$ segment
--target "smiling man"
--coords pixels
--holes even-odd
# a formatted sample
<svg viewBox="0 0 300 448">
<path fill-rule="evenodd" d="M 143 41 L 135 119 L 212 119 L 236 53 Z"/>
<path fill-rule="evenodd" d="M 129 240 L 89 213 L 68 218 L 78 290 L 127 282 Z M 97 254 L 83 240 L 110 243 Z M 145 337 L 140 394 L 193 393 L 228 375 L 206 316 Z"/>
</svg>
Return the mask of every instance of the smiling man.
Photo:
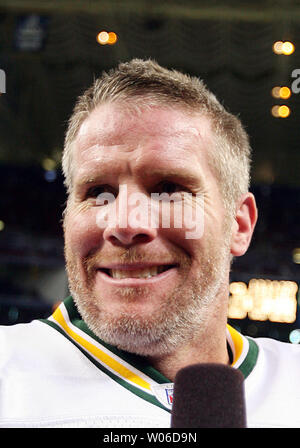
<svg viewBox="0 0 300 448">
<path fill-rule="evenodd" d="M 208 149 L 214 145 L 212 129 L 208 117 L 196 111 L 186 112 L 182 106 L 155 104 L 147 107 L 140 104 L 138 112 L 134 108 L 136 98 L 98 105 L 82 123 L 72 144 L 72 181 L 65 217 L 65 248 L 70 288 L 75 301 L 85 321 L 97 336 L 121 349 L 153 358 L 152 363 L 172 380 L 177 370 L 192 361 L 204 361 L 227 362 L 226 327 L 230 256 L 231 252 L 239 255 L 246 250 L 256 218 L 255 202 L 252 195 L 246 192 L 240 200 L 237 220 L 234 229 L 227 223 L 224 201 L 208 159 Z M 197 239 L 187 239 L 185 223 L 177 229 L 171 222 L 169 228 L 153 227 L 148 217 L 152 193 L 168 193 L 183 201 L 186 191 L 192 196 L 188 206 L 193 211 L 198 204 L 199 197 L 203 198 L 203 235 Z M 104 192 L 111 193 L 117 204 L 116 216 L 108 221 L 105 229 L 97 226 L 97 214 L 110 205 L 98 205 L 97 197 Z M 136 204 L 130 205 L 130 195 L 137 193 L 149 197 L 149 207 L 141 211 L 140 223 L 121 225 L 124 212 L 128 216 Z M 126 192 L 120 191 L 120 185 L 126 185 Z M 176 206 L 169 201 L 171 212 Z"/>
<path fill-rule="evenodd" d="M 215 363 L 239 369 L 244 375 L 248 426 L 288 426 L 300 421 L 292 412 L 299 404 L 296 399 L 290 406 L 290 413 L 283 417 L 277 403 L 281 403 L 288 391 L 281 386 L 287 380 L 289 389 L 296 384 L 296 376 L 288 377 L 292 369 L 284 370 L 288 364 L 299 367 L 299 350 L 289 345 L 269 340 L 254 340 L 241 335 L 227 324 L 230 267 L 233 257 L 243 255 L 249 246 L 257 217 L 255 199 L 249 191 L 250 148 L 247 135 L 238 119 L 226 111 L 200 80 L 161 67 L 153 61 L 132 60 L 103 75 L 78 99 L 66 135 L 63 162 L 68 198 L 64 216 L 65 256 L 71 296 L 63 302 L 49 319 L 11 327 L 2 332 L 7 341 L 4 345 L 4 371 L 10 374 L 2 379 L 2 426 L 166 427 L 170 425 L 173 382 L 178 371 L 191 364 Z M 270 384 L 270 373 L 275 365 L 278 375 Z M 19 356 L 11 356 L 16 350 Z"/>
</svg>

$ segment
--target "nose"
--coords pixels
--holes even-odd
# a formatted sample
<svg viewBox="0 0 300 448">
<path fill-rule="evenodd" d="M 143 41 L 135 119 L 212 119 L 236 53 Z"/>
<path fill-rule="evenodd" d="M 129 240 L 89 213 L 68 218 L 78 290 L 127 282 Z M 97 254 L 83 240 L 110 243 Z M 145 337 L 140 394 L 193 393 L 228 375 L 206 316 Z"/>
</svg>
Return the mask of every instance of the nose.
<svg viewBox="0 0 300 448">
<path fill-rule="evenodd" d="M 151 221 L 150 199 L 142 192 L 127 188 L 127 185 L 121 185 L 120 187 L 118 196 L 114 202 L 114 219 L 109 220 L 103 232 L 103 239 L 116 246 L 124 246 L 128 247 L 136 244 L 147 243 L 151 242 L 157 235 L 157 229 Z"/>
</svg>

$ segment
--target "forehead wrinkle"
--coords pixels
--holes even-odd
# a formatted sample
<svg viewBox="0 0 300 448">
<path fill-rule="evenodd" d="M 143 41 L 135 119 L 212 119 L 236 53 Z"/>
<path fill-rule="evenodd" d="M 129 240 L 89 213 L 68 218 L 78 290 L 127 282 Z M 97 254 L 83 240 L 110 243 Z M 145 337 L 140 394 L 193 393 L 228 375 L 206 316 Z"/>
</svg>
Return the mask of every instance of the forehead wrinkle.
<svg viewBox="0 0 300 448">
<path fill-rule="evenodd" d="M 203 171 L 204 166 L 206 166 L 207 146 L 211 144 L 210 141 L 200 141 L 197 137 L 190 138 L 190 132 L 188 140 L 186 138 L 186 133 L 179 133 L 183 138 L 178 138 L 173 136 L 166 141 L 151 142 L 146 148 L 150 151 L 144 154 L 141 147 L 135 160 L 135 164 L 137 169 L 145 174 L 155 176 L 166 175 L 183 178 L 182 172 L 191 183 L 196 183 L 196 179 L 199 178 L 199 172 Z M 184 163 L 188 160 L 193 163 Z M 172 151 L 173 146 L 176 151 Z M 156 165 L 159 161 L 159 166 Z"/>
<path fill-rule="evenodd" d="M 97 129 L 92 132 L 77 137 L 77 143 L 79 148 L 87 149 L 95 147 L 111 147 L 116 146 L 125 145 L 130 138 L 130 134 L 126 132 L 122 132 L 119 130 L 101 130 Z"/>
<path fill-rule="evenodd" d="M 191 182 L 191 183 L 195 183 L 198 181 L 199 177 L 199 173 L 193 172 L 189 170 L 185 169 L 178 169 L 170 167 L 170 168 L 165 167 L 167 168 L 152 169 L 150 167 L 144 169 L 144 175 L 150 177 L 168 177 L 181 178 Z"/>
<path fill-rule="evenodd" d="M 97 164 L 94 158 L 92 161 L 88 161 L 79 168 L 76 173 L 75 180 L 78 185 L 90 184 L 100 180 L 105 177 L 106 179 L 111 178 L 116 178 L 116 169 L 112 173 L 111 166 L 111 160 L 98 159 Z"/>
<path fill-rule="evenodd" d="M 109 112 L 99 124 L 94 122 L 93 112 L 82 125 L 77 136 L 77 139 L 80 146 L 88 143 L 90 146 L 99 143 L 110 146 L 111 145 L 123 143 L 131 137 L 135 139 L 137 134 L 152 137 L 159 136 L 164 137 L 187 138 L 194 137 L 203 139 L 205 131 L 202 125 L 201 130 L 196 126 L 184 126 L 179 121 L 174 128 L 173 122 L 165 123 L 161 126 L 157 121 L 157 117 L 153 110 L 151 115 L 148 110 L 144 121 L 141 117 L 132 116 L 121 110 L 118 114 L 119 120 L 114 115 L 113 120 L 107 120 L 111 114 Z"/>
<path fill-rule="evenodd" d="M 102 120 L 99 125 L 95 121 L 89 126 L 87 122 L 76 140 L 77 152 L 77 175 L 83 176 L 90 184 L 94 178 L 99 178 L 106 171 L 105 166 L 110 164 L 109 168 L 116 167 L 117 162 L 114 149 L 118 150 L 118 156 L 119 162 L 126 157 L 126 153 L 136 150 L 135 163 L 135 168 L 149 168 L 149 174 L 154 171 L 151 167 L 153 159 L 163 151 L 165 163 L 169 158 L 170 166 L 165 166 L 171 173 L 172 165 L 181 166 L 187 157 L 193 157 L 201 172 L 201 164 L 202 154 L 205 149 L 204 143 L 211 144 L 211 138 L 209 130 L 211 126 L 208 119 L 200 127 L 195 122 L 185 126 L 179 122 L 175 127 L 170 120 L 162 126 L 156 121 L 156 126 L 151 126 L 151 121 L 155 122 L 156 117 L 148 113 L 144 121 L 141 117 L 137 117 L 134 126 L 132 120 L 125 126 L 126 120 L 121 119 L 119 128 L 116 119 L 105 128 Z M 172 145 L 176 151 L 176 161 L 171 155 Z M 148 155 L 142 149 L 148 149 Z M 193 181 L 192 176 L 187 176 Z M 87 171 L 83 170 L 84 165 Z"/>
<path fill-rule="evenodd" d="M 132 175 L 133 171 L 140 178 L 146 177 L 150 178 L 159 177 L 173 177 L 179 180 L 188 182 L 192 185 L 197 185 L 201 184 L 201 174 L 202 170 L 199 155 L 201 158 L 201 144 L 198 155 L 194 150 L 194 145 L 190 146 L 191 140 L 189 137 L 189 145 L 186 144 L 186 139 L 182 142 L 172 135 L 171 141 L 164 142 L 160 141 L 144 145 L 136 142 L 134 146 L 117 147 L 118 153 L 118 160 L 114 156 L 113 147 L 109 147 L 98 144 L 80 150 L 78 148 L 80 164 L 77 170 L 77 178 L 80 184 L 91 183 L 100 179 L 104 176 L 107 178 L 110 172 L 113 178 L 120 167 L 120 172 L 124 170 L 123 162 L 127 160 L 126 167 Z M 194 167 L 198 168 L 197 170 L 190 167 L 184 167 L 184 160 L 188 157 L 194 159 Z M 172 145 L 176 145 L 177 153 L 177 158 L 175 160 L 170 153 L 163 150 L 168 148 L 172 150 Z M 133 161 L 127 159 L 126 152 L 136 150 L 136 155 Z M 160 167 L 156 168 L 157 156 L 159 159 L 163 152 L 165 157 L 160 161 Z M 81 159 L 80 155 L 84 155 L 86 152 L 89 157 Z M 143 149 L 149 150 L 145 154 Z M 180 154 L 178 154 L 178 149 L 181 149 Z M 200 144 L 198 138 L 196 143 Z"/>
<path fill-rule="evenodd" d="M 114 166 L 119 161 L 121 161 L 122 157 L 122 150 L 120 153 L 120 149 L 124 149 L 124 145 L 103 145 L 99 143 L 86 146 L 85 145 L 81 146 L 77 145 L 74 152 L 75 159 L 74 160 L 76 165 L 78 165 L 76 172 L 82 172 L 85 168 L 88 170 L 93 170 L 95 166 L 98 168 L 106 164 L 111 166 L 112 161 L 114 162 Z M 118 150 L 118 159 L 114 158 L 114 154 Z"/>
<path fill-rule="evenodd" d="M 209 118 L 203 114 L 195 113 L 187 113 L 187 111 L 179 109 L 172 110 L 178 118 L 183 115 L 191 117 L 187 124 L 185 120 L 171 120 L 169 108 L 163 107 L 153 107 L 149 110 L 144 110 L 139 114 L 124 105 L 113 104 L 103 104 L 92 111 L 82 124 L 77 135 L 77 146 L 81 149 L 95 145 L 112 146 L 127 145 L 136 144 L 137 140 L 141 146 L 150 139 L 157 138 L 165 138 L 173 140 L 186 140 L 194 141 L 195 143 L 205 139 L 211 127 L 211 122 Z"/>
</svg>

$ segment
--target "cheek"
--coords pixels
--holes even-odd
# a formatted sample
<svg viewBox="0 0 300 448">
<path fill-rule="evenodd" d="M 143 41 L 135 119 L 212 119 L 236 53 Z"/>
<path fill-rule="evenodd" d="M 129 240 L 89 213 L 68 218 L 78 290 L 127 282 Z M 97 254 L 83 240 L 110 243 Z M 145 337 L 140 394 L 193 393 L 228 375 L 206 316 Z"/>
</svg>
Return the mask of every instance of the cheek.
<svg viewBox="0 0 300 448">
<path fill-rule="evenodd" d="M 194 201 L 186 201 L 176 212 L 176 207 L 172 209 L 171 218 L 172 223 L 169 230 L 164 230 L 165 235 L 170 239 L 183 248 L 189 253 L 194 253 L 197 247 L 202 246 L 203 242 L 205 226 L 205 221 L 206 219 L 204 211 L 203 201 L 196 205 Z"/>
<path fill-rule="evenodd" d="M 183 228 L 171 228 L 169 229 L 160 229 L 159 234 L 167 249 L 171 252 L 173 252 L 181 257 L 182 261 L 184 261 L 184 259 L 188 266 L 195 262 L 199 256 L 199 252 L 203 252 L 203 238 L 195 238 L 191 239 L 186 236 L 187 229 Z"/>
<path fill-rule="evenodd" d="M 68 212 L 65 219 L 65 244 L 72 253 L 80 257 L 85 256 L 93 249 L 100 246 L 102 242 L 102 235 L 103 231 L 97 226 L 95 210 L 91 209 L 80 213 L 72 212 Z"/>
</svg>

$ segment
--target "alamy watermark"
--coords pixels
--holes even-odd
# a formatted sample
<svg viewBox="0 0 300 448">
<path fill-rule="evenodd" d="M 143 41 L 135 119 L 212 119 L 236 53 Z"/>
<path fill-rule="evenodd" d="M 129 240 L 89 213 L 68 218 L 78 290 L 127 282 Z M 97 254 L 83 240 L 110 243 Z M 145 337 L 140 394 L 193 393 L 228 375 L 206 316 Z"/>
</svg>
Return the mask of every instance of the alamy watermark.
<svg viewBox="0 0 300 448">
<path fill-rule="evenodd" d="M 145 226 L 149 226 L 152 228 L 170 228 L 185 229 L 185 239 L 198 239 L 203 236 L 204 228 L 204 199 L 202 194 L 194 195 L 188 192 L 162 193 L 151 193 L 150 197 L 140 192 L 132 193 L 128 195 L 127 184 L 121 184 L 119 191 L 119 200 L 115 201 L 115 197 L 112 193 L 106 192 L 102 193 L 97 196 L 96 203 L 100 207 L 97 213 L 96 222 L 99 228 L 104 229 L 108 226 L 117 226 L 120 228 L 132 227 L 141 229 Z"/>
<path fill-rule="evenodd" d="M 0 94 L 5 93 L 6 93 L 6 75 L 4 71 L 5 70 L 0 69 Z"/>
<path fill-rule="evenodd" d="M 294 69 L 291 74 L 292 79 L 293 78 L 297 78 L 292 82 L 291 86 L 291 89 L 293 93 L 298 94 L 300 91 L 300 69 Z"/>
</svg>

